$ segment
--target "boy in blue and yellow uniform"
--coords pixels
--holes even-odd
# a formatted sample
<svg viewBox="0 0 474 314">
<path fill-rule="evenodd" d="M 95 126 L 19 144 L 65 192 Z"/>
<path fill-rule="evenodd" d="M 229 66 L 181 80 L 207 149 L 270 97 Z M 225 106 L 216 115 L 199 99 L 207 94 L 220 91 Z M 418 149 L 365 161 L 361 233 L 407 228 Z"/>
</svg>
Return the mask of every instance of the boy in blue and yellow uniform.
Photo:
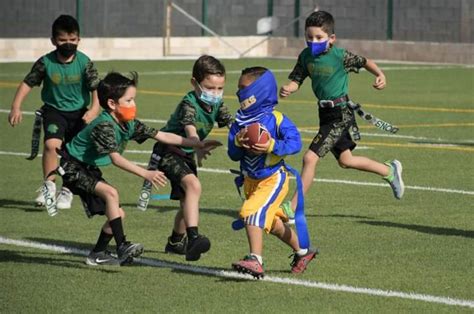
<svg viewBox="0 0 474 314">
<path fill-rule="evenodd" d="M 402 178 L 402 165 L 397 159 L 381 163 L 363 156 L 354 156 L 351 151 L 357 146 L 352 136 L 352 129 L 355 125 L 354 108 L 355 104 L 350 101 L 348 94 L 348 86 L 349 72 L 358 72 L 362 67 L 375 76 L 373 87 L 380 91 L 386 84 L 386 79 L 384 74 L 372 60 L 354 54 L 344 49 L 334 46 L 336 39 L 334 32 L 334 19 L 330 13 L 323 11 L 318 11 L 312 13 L 305 21 L 305 35 L 308 47 L 301 52 L 294 68 L 289 76 L 290 82 L 280 88 L 280 97 L 286 97 L 297 91 L 305 79 L 309 77 L 312 82 L 312 89 L 318 100 L 320 127 L 319 131 L 313 140 L 303 159 L 302 177 L 304 194 L 308 191 L 313 181 L 318 161 L 329 152 L 333 154 L 342 168 L 361 170 L 377 174 L 389 183 L 396 199 L 402 199 L 404 192 L 404 184 Z M 294 194 L 291 204 L 291 209 L 296 207 L 297 193 Z M 282 204 L 286 211 L 290 208 L 290 202 Z"/>
<path fill-rule="evenodd" d="M 289 182 L 288 170 L 296 174 L 292 168 L 285 164 L 284 156 L 299 153 L 302 145 L 300 135 L 295 125 L 285 116 L 273 109 L 277 104 L 277 85 L 272 72 L 262 67 L 251 67 L 243 70 L 239 82 L 237 94 L 241 108 L 237 113 L 236 120 L 231 128 L 228 139 L 228 156 L 235 161 L 240 161 L 240 169 L 243 176 L 243 181 L 245 200 L 239 214 L 246 230 L 251 253 L 231 266 L 239 272 L 248 273 L 258 278 L 263 276 L 263 231 L 273 234 L 293 249 L 294 257 L 292 264 L 292 273 L 300 273 L 304 271 L 307 265 L 316 255 L 317 251 L 310 248 L 304 215 L 302 197 L 299 201 L 296 219 L 297 234 L 285 223 L 288 216 L 278 207 L 288 192 Z M 268 131 L 270 138 L 267 143 L 259 144 L 249 147 L 246 141 L 246 126 L 258 121 Z"/>
</svg>

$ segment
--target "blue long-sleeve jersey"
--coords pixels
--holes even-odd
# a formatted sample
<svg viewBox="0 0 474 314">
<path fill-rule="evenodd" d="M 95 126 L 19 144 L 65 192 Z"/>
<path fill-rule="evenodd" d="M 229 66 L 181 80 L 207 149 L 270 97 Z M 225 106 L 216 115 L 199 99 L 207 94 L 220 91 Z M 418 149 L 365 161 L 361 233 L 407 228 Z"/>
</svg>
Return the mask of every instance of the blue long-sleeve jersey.
<svg viewBox="0 0 474 314">
<path fill-rule="evenodd" d="M 244 126 L 239 126 L 237 122 L 233 123 L 230 130 L 228 140 L 228 154 L 231 159 L 235 161 L 240 161 L 240 168 L 243 174 L 254 179 L 260 179 L 268 177 L 277 171 L 282 166 L 285 156 L 298 153 L 302 147 L 301 137 L 299 132 L 291 120 L 277 111 L 264 115 L 258 122 L 265 126 L 272 138 L 271 151 L 265 154 L 256 155 L 245 149 L 236 145 L 236 135 Z M 277 119 L 278 115 L 282 117 L 281 123 L 277 124 Z"/>
</svg>

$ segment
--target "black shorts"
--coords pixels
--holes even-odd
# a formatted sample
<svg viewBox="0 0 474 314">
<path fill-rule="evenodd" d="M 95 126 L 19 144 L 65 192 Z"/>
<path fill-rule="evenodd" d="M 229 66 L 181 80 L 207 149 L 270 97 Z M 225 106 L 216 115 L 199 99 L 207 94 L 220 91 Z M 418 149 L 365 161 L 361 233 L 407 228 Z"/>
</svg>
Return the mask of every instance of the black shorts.
<svg viewBox="0 0 474 314">
<path fill-rule="evenodd" d="M 355 122 L 355 118 L 352 110 L 347 107 L 341 108 L 332 108 L 329 110 L 320 110 L 320 120 L 327 123 L 321 124 L 318 134 L 314 138 L 309 148 L 312 151 L 321 158 L 325 156 L 329 151 L 334 155 L 336 159 L 340 158 L 341 153 L 348 149 L 352 150 L 356 147 L 356 143 L 353 140 L 349 130 Z"/>
<path fill-rule="evenodd" d="M 186 175 L 193 174 L 197 176 L 197 167 L 195 162 L 193 153 L 188 154 L 176 147 L 172 146 L 164 145 L 160 143 L 156 143 L 153 148 L 153 152 L 161 157 L 158 163 L 158 170 L 163 172 L 171 183 L 172 190 L 171 191 L 170 198 L 174 200 L 179 200 L 185 196 L 185 192 L 181 185 L 181 181 Z"/>
<path fill-rule="evenodd" d="M 43 112 L 43 118 L 44 140 L 45 141 L 51 138 L 59 139 L 66 143 L 70 141 L 85 125 L 82 119 L 83 115 L 87 110 L 86 108 L 79 110 L 68 112 L 59 110 L 53 107 L 45 104 L 42 108 Z"/>
<path fill-rule="evenodd" d="M 98 182 L 106 182 L 102 176 L 102 173 L 99 168 L 87 165 L 70 157 L 64 157 L 65 152 L 61 153 L 62 157 L 60 163 L 65 173 L 62 177 L 64 186 L 71 190 L 72 193 L 79 196 L 81 200 L 87 216 L 91 217 L 95 215 L 104 215 L 106 206 L 104 200 L 95 194 L 95 188 Z"/>
</svg>

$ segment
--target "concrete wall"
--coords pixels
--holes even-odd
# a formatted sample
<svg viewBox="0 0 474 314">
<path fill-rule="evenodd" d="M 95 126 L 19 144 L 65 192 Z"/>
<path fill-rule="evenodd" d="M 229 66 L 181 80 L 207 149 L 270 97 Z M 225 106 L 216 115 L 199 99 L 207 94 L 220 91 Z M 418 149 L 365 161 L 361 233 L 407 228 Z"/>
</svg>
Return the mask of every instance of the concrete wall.
<svg viewBox="0 0 474 314">
<path fill-rule="evenodd" d="M 393 39 L 401 41 L 455 42 L 474 43 L 474 0 L 393 0 Z M 163 33 L 163 21 L 165 10 L 165 0 L 82 0 L 82 37 L 161 37 Z M 299 12 L 304 17 L 299 23 L 286 28 L 275 30 L 274 35 L 278 37 L 291 37 L 295 35 L 295 27 L 301 38 L 304 32 L 304 19 L 317 3 L 319 9 L 331 12 L 336 20 L 336 33 L 339 38 L 381 40 L 387 39 L 387 0 L 300 0 Z M 52 21 L 60 14 L 76 15 L 76 0 L 0 0 L 0 38 L 50 37 Z M 207 21 L 208 26 L 219 34 L 225 36 L 255 36 L 257 20 L 268 15 L 268 0 L 208 0 Z M 179 12 L 174 11 L 172 17 L 172 36 L 201 36 L 201 29 Z M 287 24 L 295 18 L 295 0 L 273 0 L 273 16 L 278 18 L 280 26 Z M 202 20 L 202 0 L 175 0 L 173 1 L 199 20 Z"/>
<path fill-rule="evenodd" d="M 474 44 L 460 43 L 439 43 L 363 40 L 338 39 L 337 44 L 355 53 L 374 59 L 402 61 L 454 63 L 463 64 L 474 64 Z M 82 38 L 79 49 L 84 52 L 93 60 L 109 60 L 158 59 L 163 58 L 163 39 L 158 37 L 144 37 L 140 38 Z M 304 47 L 303 39 L 287 38 L 272 38 L 262 43 L 264 37 L 254 36 L 241 36 L 239 37 L 222 37 L 241 52 L 253 47 L 244 57 L 286 57 L 295 58 Z M 217 57 L 239 57 L 235 51 L 214 37 L 173 37 L 170 41 L 171 51 L 171 58 L 188 56 L 194 58 L 202 54 L 211 54 Z M 28 39 L 0 39 L 0 62 L 34 61 L 42 55 L 54 49 L 50 42 L 49 38 L 32 38 Z"/>
</svg>

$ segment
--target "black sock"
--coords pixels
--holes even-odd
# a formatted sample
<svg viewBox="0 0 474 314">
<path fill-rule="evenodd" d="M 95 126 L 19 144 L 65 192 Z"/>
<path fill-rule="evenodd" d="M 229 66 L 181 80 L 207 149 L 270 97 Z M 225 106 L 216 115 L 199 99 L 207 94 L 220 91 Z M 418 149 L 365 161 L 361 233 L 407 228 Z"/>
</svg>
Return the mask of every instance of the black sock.
<svg viewBox="0 0 474 314">
<path fill-rule="evenodd" d="M 170 238 L 171 242 L 180 242 L 183 238 L 185 235 L 186 234 L 181 234 L 176 232 L 173 230 Z"/>
<path fill-rule="evenodd" d="M 189 239 L 191 240 L 197 237 L 198 235 L 198 228 L 197 226 L 195 227 L 190 227 L 186 228 L 186 232 Z"/>
<path fill-rule="evenodd" d="M 123 227 L 121 217 L 119 217 L 108 222 L 112 230 L 113 236 L 116 242 L 117 246 L 117 247 L 122 243 L 125 241 L 125 236 L 123 231 Z"/>
<path fill-rule="evenodd" d="M 108 244 L 113 237 L 113 235 L 111 234 L 105 233 L 101 228 L 101 232 L 98 239 L 96 244 L 93 250 L 93 252 L 99 252 L 104 251 L 107 247 Z"/>
</svg>

